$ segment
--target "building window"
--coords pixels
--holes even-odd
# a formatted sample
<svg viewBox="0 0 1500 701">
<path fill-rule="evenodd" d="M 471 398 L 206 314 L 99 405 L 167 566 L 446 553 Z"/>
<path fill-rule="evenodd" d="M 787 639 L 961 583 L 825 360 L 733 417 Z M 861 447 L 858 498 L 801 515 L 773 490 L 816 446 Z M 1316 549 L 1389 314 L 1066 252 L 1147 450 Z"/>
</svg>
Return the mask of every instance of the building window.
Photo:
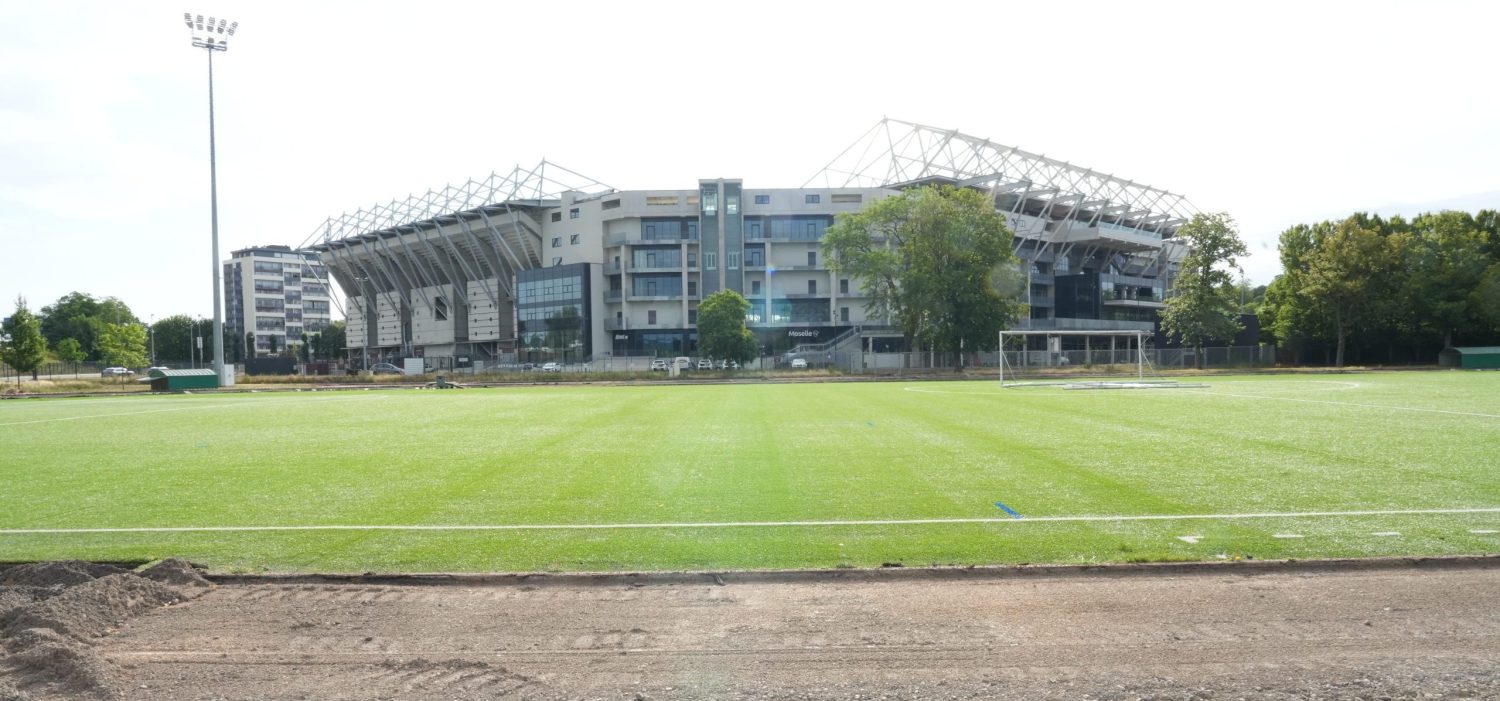
<svg viewBox="0 0 1500 701">
<path fill-rule="evenodd" d="M 761 286 L 762 284 L 760 280 L 751 280 L 751 294 L 757 296 L 761 294 Z"/>
<path fill-rule="evenodd" d="M 675 206 L 679 204 L 679 198 L 676 196 L 646 196 L 646 204 L 649 206 Z"/>
<path fill-rule="evenodd" d="M 696 324 L 698 316 L 698 309 L 690 309 L 688 312 L 688 324 Z"/>
<path fill-rule="evenodd" d="M 709 216 L 714 216 L 717 212 L 717 192 L 716 188 L 706 187 L 701 190 L 701 210 L 704 215 Z"/>
<path fill-rule="evenodd" d="M 434 298 L 434 315 L 436 320 L 445 322 L 448 318 L 448 306 L 446 301 L 443 297 L 439 296 Z"/>
<path fill-rule="evenodd" d="M 735 194 L 728 194 L 726 197 L 726 213 L 729 215 L 736 215 L 739 211 L 739 196 Z"/>
<path fill-rule="evenodd" d="M 763 231 L 761 222 L 757 221 L 749 222 L 747 239 L 763 239 Z"/>
<path fill-rule="evenodd" d="M 717 270 L 716 252 L 703 252 L 704 269 L 709 270 Z"/>
<path fill-rule="evenodd" d="M 807 266 L 817 267 L 817 253 L 814 251 L 809 251 L 807 254 Z"/>
<path fill-rule="evenodd" d="M 845 295 L 849 294 L 849 283 L 848 279 L 841 279 L 839 283 L 839 293 Z"/>
<path fill-rule="evenodd" d="M 819 204 L 821 200 L 820 195 L 814 194 L 805 195 L 805 204 Z"/>
<path fill-rule="evenodd" d="M 613 200 L 607 200 L 602 202 L 601 209 L 606 210 L 618 208 L 622 205 L 619 199 L 615 199 Z"/>
<path fill-rule="evenodd" d="M 850 311 L 849 307 L 840 307 L 840 321 L 844 323 L 850 322 Z"/>
<path fill-rule="evenodd" d="M 813 295 L 817 294 L 817 282 L 814 278 L 807 281 L 807 290 L 808 294 Z"/>
<path fill-rule="evenodd" d="M 648 310 L 648 325 L 657 325 L 657 310 Z"/>
<path fill-rule="evenodd" d="M 769 204 L 769 195 L 754 195 L 754 204 L 760 205 Z"/>
<path fill-rule="evenodd" d="M 831 203 L 862 203 L 862 194 L 833 194 L 831 197 Z"/>
<path fill-rule="evenodd" d="M 737 251 L 730 251 L 726 253 L 726 268 L 730 270 L 738 270 L 740 266 L 740 259 L 741 253 Z"/>
<path fill-rule="evenodd" d="M 570 235 L 570 242 L 569 240 L 570 245 L 578 245 L 580 241 L 580 235 L 576 234 Z"/>
<path fill-rule="evenodd" d="M 561 212 L 552 212 L 550 218 L 551 222 L 561 222 Z"/>
<path fill-rule="evenodd" d="M 579 208 L 571 208 L 569 211 L 569 219 L 578 219 L 580 215 L 580 211 Z"/>
<path fill-rule="evenodd" d="M 687 284 L 688 296 L 696 296 L 698 293 L 697 287 L 698 283 L 694 280 L 689 280 Z"/>
<path fill-rule="evenodd" d="M 554 257 L 552 260 L 552 266 L 558 266 L 562 265 L 562 257 Z"/>
<path fill-rule="evenodd" d="M 616 321 L 617 325 L 623 324 L 623 311 L 616 311 Z"/>
<path fill-rule="evenodd" d="M 553 237 L 551 240 L 551 248 L 557 248 L 562 246 L 561 242 L 562 240 L 560 236 L 558 237 Z"/>
</svg>

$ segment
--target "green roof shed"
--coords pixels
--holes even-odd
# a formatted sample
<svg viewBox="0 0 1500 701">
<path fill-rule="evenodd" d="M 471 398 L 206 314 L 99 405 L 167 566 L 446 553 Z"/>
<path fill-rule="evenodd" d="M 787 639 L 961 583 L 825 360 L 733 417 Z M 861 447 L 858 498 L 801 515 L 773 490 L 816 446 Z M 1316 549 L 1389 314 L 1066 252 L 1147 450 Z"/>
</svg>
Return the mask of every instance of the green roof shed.
<svg viewBox="0 0 1500 701">
<path fill-rule="evenodd" d="M 1439 357 L 1439 366 L 1466 369 L 1500 369 L 1500 347 L 1456 347 L 1442 350 Z"/>
<path fill-rule="evenodd" d="M 165 370 L 151 370 L 148 377 L 140 378 L 139 382 L 149 382 L 153 391 L 165 392 L 170 391 L 181 391 L 195 389 L 218 389 L 218 379 L 213 369 L 167 369 Z"/>
</svg>

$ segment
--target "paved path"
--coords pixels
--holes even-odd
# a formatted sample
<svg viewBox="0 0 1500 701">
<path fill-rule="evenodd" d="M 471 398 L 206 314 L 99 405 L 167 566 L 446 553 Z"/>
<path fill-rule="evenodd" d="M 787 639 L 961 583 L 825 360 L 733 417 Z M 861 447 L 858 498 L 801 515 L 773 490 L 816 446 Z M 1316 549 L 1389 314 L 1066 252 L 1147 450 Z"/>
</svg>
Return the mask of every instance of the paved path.
<svg viewBox="0 0 1500 701">
<path fill-rule="evenodd" d="M 337 583 L 224 584 L 197 600 L 156 612 L 99 641 L 100 650 L 125 671 L 127 688 L 159 699 L 649 698 L 1355 698 L 1431 694 L 1433 698 L 1500 698 L 1500 567 L 1483 562 L 1469 567 L 1061 575 L 809 578 L 805 581 L 725 580 L 632 582 L 625 578 L 424 585 Z"/>
</svg>

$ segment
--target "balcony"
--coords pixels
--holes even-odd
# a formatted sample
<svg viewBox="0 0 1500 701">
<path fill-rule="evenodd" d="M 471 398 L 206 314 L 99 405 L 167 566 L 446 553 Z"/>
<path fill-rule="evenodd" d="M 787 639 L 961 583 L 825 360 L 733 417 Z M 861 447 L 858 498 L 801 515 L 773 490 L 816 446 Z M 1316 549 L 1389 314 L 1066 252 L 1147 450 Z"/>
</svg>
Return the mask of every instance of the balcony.
<svg viewBox="0 0 1500 701">
<path fill-rule="evenodd" d="M 643 238 L 639 232 L 622 233 L 610 234 L 605 237 L 604 246 L 611 247 L 626 245 L 630 246 L 643 245 L 673 245 L 685 243 L 695 244 L 699 243 L 699 237 L 693 236 L 681 238 L 653 239 Z"/>
<path fill-rule="evenodd" d="M 1158 300 L 1148 297 L 1138 298 L 1114 298 L 1107 296 L 1101 301 L 1105 306 L 1118 307 L 1140 308 L 1161 309 L 1165 307 L 1164 303 Z"/>
<path fill-rule="evenodd" d="M 664 265 L 658 264 L 656 265 L 631 265 L 625 270 L 628 272 L 659 272 L 680 273 L 683 269 L 681 265 Z"/>
<path fill-rule="evenodd" d="M 633 294 L 627 296 L 626 300 L 630 302 L 674 301 L 684 299 L 684 295 L 680 293 L 676 294 L 641 295 Z"/>
<path fill-rule="evenodd" d="M 613 319 L 606 319 L 604 322 L 604 329 L 608 331 L 614 331 L 625 330 L 629 328 L 628 324 L 624 320 L 617 321 Z"/>
<path fill-rule="evenodd" d="M 1084 330 L 1134 332 L 1138 331 L 1150 333 L 1155 330 L 1154 322 L 1146 322 L 1072 318 L 1056 318 L 1054 319 L 1037 319 L 1023 320 L 1014 327 L 1015 330 Z"/>
<path fill-rule="evenodd" d="M 621 301 L 622 293 L 620 290 L 607 290 L 604 294 L 604 302 L 613 302 L 617 303 Z"/>
<path fill-rule="evenodd" d="M 826 292 L 804 293 L 787 293 L 774 297 L 778 299 L 826 299 L 830 297 L 830 292 Z"/>
</svg>

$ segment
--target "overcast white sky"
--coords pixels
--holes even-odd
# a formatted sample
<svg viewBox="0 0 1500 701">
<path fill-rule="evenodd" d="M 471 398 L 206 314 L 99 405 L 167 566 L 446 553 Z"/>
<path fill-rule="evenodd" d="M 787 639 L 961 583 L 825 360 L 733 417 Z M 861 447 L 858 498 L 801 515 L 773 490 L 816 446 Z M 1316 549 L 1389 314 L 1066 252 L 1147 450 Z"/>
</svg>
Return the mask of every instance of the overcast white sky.
<svg viewBox="0 0 1500 701">
<path fill-rule="evenodd" d="M 1494 82 L 1500 2 L 1082 2 L 941 4 L 853 2 L 337 3 L 194 0 L 198 3 L 9 2 L 0 7 L 0 314 L 8 314 L 18 293 L 36 309 L 73 290 L 122 297 L 142 319 L 180 313 L 211 316 L 206 59 L 180 20 L 184 9 L 239 20 L 240 32 L 216 59 L 221 252 L 258 244 L 299 244 L 329 216 L 546 158 L 617 188 L 690 188 L 701 177 L 743 177 L 749 187 L 798 187 L 884 116 L 951 128 L 1185 194 L 1200 210 L 1231 212 L 1254 254 L 1245 264 L 1251 279 L 1267 283 L 1277 272 L 1275 237 L 1289 224 L 1362 210 L 1413 211 L 1432 206 L 1500 207 L 1500 93 Z"/>
</svg>

